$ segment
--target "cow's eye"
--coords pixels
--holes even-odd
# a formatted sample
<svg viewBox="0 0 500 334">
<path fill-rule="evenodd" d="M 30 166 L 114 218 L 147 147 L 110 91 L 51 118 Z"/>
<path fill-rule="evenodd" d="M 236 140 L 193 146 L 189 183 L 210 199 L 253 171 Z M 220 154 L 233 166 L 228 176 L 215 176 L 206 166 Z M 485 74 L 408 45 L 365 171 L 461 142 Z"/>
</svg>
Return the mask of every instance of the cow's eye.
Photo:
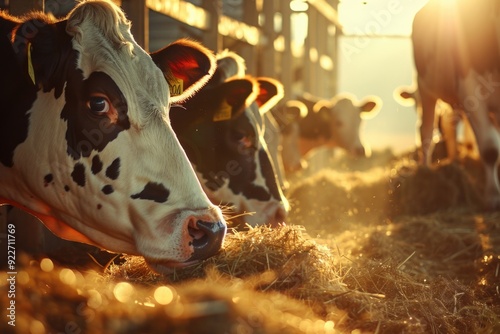
<svg viewBox="0 0 500 334">
<path fill-rule="evenodd" d="M 232 139 L 236 141 L 239 141 L 246 137 L 244 133 L 240 131 L 234 131 L 230 134 L 232 135 Z"/>
<path fill-rule="evenodd" d="M 107 98 L 103 96 L 91 96 L 87 102 L 87 106 L 91 112 L 95 114 L 96 115 L 101 115 L 105 114 L 109 111 L 110 107 L 110 104 Z"/>
</svg>

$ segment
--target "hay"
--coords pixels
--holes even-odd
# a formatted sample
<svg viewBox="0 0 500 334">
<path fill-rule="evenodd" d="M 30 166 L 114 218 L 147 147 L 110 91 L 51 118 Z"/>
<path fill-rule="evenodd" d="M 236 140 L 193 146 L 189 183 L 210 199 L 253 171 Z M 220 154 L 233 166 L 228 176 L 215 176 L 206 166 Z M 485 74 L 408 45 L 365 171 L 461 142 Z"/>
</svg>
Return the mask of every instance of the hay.
<svg viewBox="0 0 500 334">
<path fill-rule="evenodd" d="M 227 333 L 235 332 L 272 333 L 280 331 L 287 333 L 297 333 L 314 332 L 335 333 L 333 325 L 316 317 L 309 308 L 297 301 L 276 293 L 259 293 L 248 287 L 242 281 L 225 279 L 213 271 L 209 272 L 204 280 L 195 280 L 187 284 L 173 286 L 160 284 L 147 286 L 123 282 L 111 283 L 96 273 L 87 273 L 60 267 L 56 267 L 48 272 L 41 270 L 39 262 L 31 260 L 23 260 L 23 268 L 18 274 L 17 317 L 15 330 L 19 333 L 81 332 L 88 333 Z M 9 329 L 4 322 L 0 325 L 3 334 Z"/>
<path fill-rule="evenodd" d="M 387 159 L 383 165 L 356 162 L 361 170 L 322 170 L 294 184 L 289 195 L 293 209 L 288 226 L 273 229 L 263 226 L 229 234 L 220 253 L 198 265 L 162 275 L 151 272 L 141 257 L 123 256 L 101 270 L 66 268 L 58 263 L 48 271 L 39 258 L 27 257 L 19 260 L 16 301 L 18 333 L 43 333 L 73 331 L 100 333 L 377 333 L 495 333 L 500 331 L 500 212 L 481 212 L 481 171 L 477 162 L 465 159 L 453 164 L 442 163 L 433 168 L 421 168 L 406 155 L 394 160 Z M 1 305 L 7 305 L 7 294 L 1 294 Z M 1 333 L 9 329 L 4 321 L 0 326 Z M 6 278 L 1 276 L 0 286 L 6 287 Z"/>
<path fill-rule="evenodd" d="M 224 247 L 220 254 L 211 258 L 196 266 L 174 271 L 171 275 L 163 276 L 151 272 L 141 257 L 125 257 L 125 264 L 110 266 L 107 271 L 107 278 L 111 280 L 131 280 L 142 284 L 175 283 L 193 279 L 206 277 L 206 272 L 214 270 L 229 279 L 242 279 L 248 287 L 260 291 L 276 291 L 288 296 L 305 302 L 318 313 L 324 315 L 326 311 L 320 303 L 326 299 L 330 300 L 347 292 L 338 271 L 334 265 L 335 260 L 329 249 L 317 243 L 305 234 L 301 226 L 285 226 L 275 229 L 263 226 L 256 228 L 251 228 L 245 232 L 238 232 L 228 235 Z"/>
</svg>

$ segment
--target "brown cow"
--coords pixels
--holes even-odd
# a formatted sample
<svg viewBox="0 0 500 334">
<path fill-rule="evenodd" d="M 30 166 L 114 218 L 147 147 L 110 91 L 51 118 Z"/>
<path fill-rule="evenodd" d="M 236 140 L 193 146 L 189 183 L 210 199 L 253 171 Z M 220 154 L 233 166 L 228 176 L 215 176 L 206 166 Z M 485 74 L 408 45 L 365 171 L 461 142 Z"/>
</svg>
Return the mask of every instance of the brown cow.
<svg viewBox="0 0 500 334">
<path fill-rule="evenodd" d="M 500 16 L 500 2 L 492 0 L 464 1 L 466 0 L 446 1 L 430 0 L 414 17 L 412 38 L 415 63 L 418 74 L 417 82 L 421 96 L 422 120 L 420 130 L 422 145 L 422 162 L 428 165 L 434 123 L 436 99 L 441 99 L 455 108 L 464 110 L 474 132 L 480 155 L 485 165 L 486 173 L 485 200 L 488 208 L 500 208 L 500 188 L 497 171 L 500 160 L 500 138 L 497 126 L 500 118 Z"/>
</svg>

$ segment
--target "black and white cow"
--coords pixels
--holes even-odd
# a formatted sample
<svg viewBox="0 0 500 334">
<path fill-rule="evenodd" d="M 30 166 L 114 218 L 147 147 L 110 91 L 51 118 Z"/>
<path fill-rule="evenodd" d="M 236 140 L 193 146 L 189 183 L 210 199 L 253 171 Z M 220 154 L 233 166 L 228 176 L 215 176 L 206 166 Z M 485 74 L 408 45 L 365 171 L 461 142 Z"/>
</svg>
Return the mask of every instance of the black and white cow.
<svg viewBox="0 0 500 334">
<path fill-rule="evenodd" d="M 159 270 L 187 265 L 215 254 L 219 250 L 226 232 L 226 224 L 218 207 L 213 205 L 204 192 L 169 123 L 169 106 L 187 97 L 207 82 L 215 68 L 215 59 L 208 50 L 193 42 L 182 40 L 172 44 L 154 54 L 156 64 L 146 52 L 137 45 L 130 33 L 130 23 L 119 7 L 108 1 L 88 1 L 78 4 L 65 20 L 56 21 L 43 14 L 33 14 L 22 20 L 1 13 L 0 20 L 1 67 L 0 116 L 0 204 L 12 204 L 36 216 L 54 233 L 63 238 L 95 245 L 114 252 L 142 255 L 154 269 Z M 172 96 L 171 91 L 180 87 L 185 91 L 180 96 Z"/>
<path fill-rule="evenodd" d="M 275 79 L 268 77 L 255 77 L 259 86 L 259 92 L 255 101 L 258 107 L 260 115 L 255 118 L 259 121 L 259 126 L 263 131 L 264 141 L 266 145 L 271 159 L 273 163 L 275 175 L 282 191 L 288 189 L 288 184 L 286 180 L 281 155 L 281 131 L 279 123 L 275 120 L 272 111 L 275 106 L 284 98 L 284 88 L 282 83 Z M 215 83 L 220 83 L 231 78 L 242 78 L 247 77 L 246 72 L 246 65 L 245 61 L 242 57 L 235 53 L 227 49 L 217 54 L 217 70 L 207 85 L 209 86 Z M 256 106 L 251 106 L 254 110 Z"/>
<path fill-rule="evenodd" d="M 263 224 L 277 225 L 285 220 L 288 209 L 288 203 L 279 186 L 263 135 L 263 121 L 258 105 L 266 107 L 266 103 L 273 103 L 274 94 L 259 85 L 258 81 L 250 77 L 238 78 L 233 69 L 228 69 L 224 61 L 225 57 L 219 57 L 217 70 L 207 85 L 194 96 L 182 104 L 185 109 L 173 108 L 171 113 L 172 125 L 197 173 L 202 185 L 208 196 L 214 203 L 231 206 L 236 217 L 232 221 L 237 227 L 246 223 L 252 226 Z M 244 213 L 254 213 L 249 216 Z"/>
</svg>

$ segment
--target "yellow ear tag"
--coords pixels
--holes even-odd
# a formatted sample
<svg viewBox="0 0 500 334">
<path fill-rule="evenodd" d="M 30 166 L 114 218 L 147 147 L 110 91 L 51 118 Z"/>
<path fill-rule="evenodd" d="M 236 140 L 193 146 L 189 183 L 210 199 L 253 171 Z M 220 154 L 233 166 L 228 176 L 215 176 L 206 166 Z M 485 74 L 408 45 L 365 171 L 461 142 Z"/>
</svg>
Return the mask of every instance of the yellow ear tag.
<svg viewBox="0 0 500 334">
<path fill-rule="evenodd" d="M 179 78 L 174 77 L 174 81 L 173 79 L 170 83 L 169 81 L 170 96 L 178 96 L 182 94 L 184 90 L 183 89 L 183 80 Z"/>
<path fill-rule="evenodd" d="M 226 100 L 223 100 L 222 104 L 219 106 L 219 110 L 214 114 L 213 119 L 214 122 L 229 120 L 232 116 L 232 106 L 228 104 Z"/>
<path fill-rule="evenodd" d="M 35 78 L 35 74 L 32 62 L 31 51 L 31 43 L 28 43 L 27 46 L 28 65 L 28 73 L 34 84 L 36 84 Z"/>
</svg>

